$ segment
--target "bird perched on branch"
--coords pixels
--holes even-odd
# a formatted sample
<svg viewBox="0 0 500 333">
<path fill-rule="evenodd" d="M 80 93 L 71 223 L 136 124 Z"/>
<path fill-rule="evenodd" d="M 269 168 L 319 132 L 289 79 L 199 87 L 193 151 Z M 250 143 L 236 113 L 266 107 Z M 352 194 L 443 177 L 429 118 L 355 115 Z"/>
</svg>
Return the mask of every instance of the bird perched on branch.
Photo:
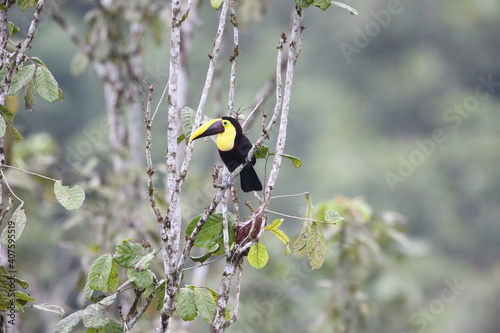
<svg viewBox="0 0 500 333">
<path fill-rule="evenodd" d="M 190 138 L 190 142 L 196 139 L 217 134 L 216 144 L 221 158 L 230 172 L 232 172 L 241 164 L 248 163 L 240 173 L 241 187 L 244 192 L 257 191 L 262 191 L 262 185 L 253 167 L 257 159 L 253 155 L 249 162 L 246 157 L 252 146 L 251 142 L 243 133 L 242 127 L 237 120 L 231 117 L 223 117 L 209 121 L 202 125 L 193 132 Z"/>
</svg>

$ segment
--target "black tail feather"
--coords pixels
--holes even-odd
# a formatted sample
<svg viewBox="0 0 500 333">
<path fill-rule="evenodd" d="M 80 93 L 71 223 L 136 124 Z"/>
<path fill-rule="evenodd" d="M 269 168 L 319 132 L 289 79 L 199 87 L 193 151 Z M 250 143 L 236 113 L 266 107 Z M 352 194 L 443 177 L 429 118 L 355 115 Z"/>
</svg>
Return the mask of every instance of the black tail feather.
<svg viewBox="0 0 500 333">
<path fill-rule="evenodd" d="M 262 185 L 254 169 L 251 165 L 247 165 L 241 172 L 240 175 L 241 183 L 241 187 L 244 192 L 257 191 L 261 191 L 262 189 Z"/>
</svg>

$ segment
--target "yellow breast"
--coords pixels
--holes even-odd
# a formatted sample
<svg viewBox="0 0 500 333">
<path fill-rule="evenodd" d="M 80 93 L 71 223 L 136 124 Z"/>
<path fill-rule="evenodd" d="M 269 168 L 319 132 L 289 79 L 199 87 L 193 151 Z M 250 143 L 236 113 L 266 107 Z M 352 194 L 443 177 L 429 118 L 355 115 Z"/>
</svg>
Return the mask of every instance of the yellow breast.
<svg viewBox="0 0 500 333">
<path fill-rule="evenodd" d="M 218 135 L 216 140 L 216 144 L 219 150 L 224 151 L 229 151 L 229 150 L 233 149 L 236 135 L 236 131 L 234 127 L 235 126 L 227 126 L 224 132 Z"/>
</svg>

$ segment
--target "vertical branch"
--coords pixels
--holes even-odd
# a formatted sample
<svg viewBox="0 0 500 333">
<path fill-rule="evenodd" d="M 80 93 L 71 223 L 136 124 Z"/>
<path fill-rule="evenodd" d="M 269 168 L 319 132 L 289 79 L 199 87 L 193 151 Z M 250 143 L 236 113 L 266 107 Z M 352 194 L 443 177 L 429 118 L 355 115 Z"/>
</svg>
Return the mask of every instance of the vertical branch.
<svg viewBox="0 0 500 333">
<path fill-rule="evenodd" d="M 171 318 L 175 310 L 175 299 L 177 292 L 178 280 L 177 276 L 178 272 L 175 265 L 179 249 L 179 240 L 181 228 L 180 193 L 180 189 L 176 189 L 175 185 L 177 176 L 176 164 L 177 144 L 176 140 L 177 136 L 178 121 L 178 97 L 177 93 L 180 62 L 180 50 L 181 40 L 180 36 L 181 14 L 181 0 L 173 0 L 171 10 L 171 23 L 170 56 L 167 100 L 168 104 L 167 145 L 166 163 L 167 179 L 167 191 L 171 199 L 167 213 L 160 230 L 162 239 L 164 246 L 163 254 L 165 275 L 166 276 L 165 295 L 162 309 L 160 315 L 160 319 L 156 329 L 156 333 L 165 332 L 170 332 L 171 324 Z"/>
<path fill-rule="evenodd" d="M 233 26 L 233 39 L 234 43 L 233 48 L 233 52 L 229 59 L 231 63 L 230 80 L 229 90 L 228 107 L 228 116 L 234 116 L 234 100 L 236 81 L 236 73 L 237 61 L 239 54 L 239 24 L 237 16 L 235 11 L 234 4 L 234 0 L 230 0 L 229 3 L 230 17 L 230 21 Z"/>
<path fill-rule="evenodd" d="M 286 141 L 286 135 L 293 78 L 294 68 L 299 52 L 297 46 L 299 47 L 303 29 L 300 25 L 301 21 L 301 12 L 300 8 L 296 6 L 293 13 L 293 21 L 289 46 L 286 77 L 283 98 L 283 103 L 281 103 L 281 66 L 282 48 L 286 40 L 285 34 L 282 34 L 278 50 L 276 77 L 277 90 L 276 88 L 277 102 L 272 117 L 260 138 L 257 141 L 249 152 L 249 156 L 252 156 L 256 149 L 263 141 L 276 121 L 278 116 L 279 111 L 281 108 L 281 115 L 279 131 L 276 148 L 276 153 L 269 179 L 266 185 L 264 197 L 257 211 L 253 213 L 250 221 L 251 227 L 244 243 L 239 243 L 240 247 L 235 249 L 227 258 L 225 268 L 221 280 L 219 288 L 219 295 L 217 300 L 216 309 L 210 331 L 212 333 L 224 332 L 229 326 L 237 320 L 236 314 L 228 321 L 224 320 L 230 291 L 230 284 L 238 266 L 240 265 L 246 249 L 254 243 L 253 238 L 259 239 L 263 231 L 266 220 L 264 212 L 269 202 L 281 165 L 281 154 L 283 154 Z M 253 237 L 254 231 L 258 231 L 257 237 Z M 235 309 L 237 313 L 238 300 L 235 304 Z M 236 294 L 239 295 L 239 289 Z"/>
<path fill-rule="evenodd" d="M 200 125 L 208 95 L 213 79 L 215 67 L 218 57 L 221 45 L 225 27 L 228 8 L 228 0 L 224 0 L 221 9 L 218 27 L 213 48 L 209 56 L 209 65 L 205 82 L 200 99 L 200 101 L 196 113 L 193 128 L 197 127 Z M 190 163 L 193 149 L 193 144 L 187 144 L 185 155 L 179 174 L 179 180 L 177 186 L 181 187 L 184 179 L 186 175 L 189 164 Z"/>
</svg>

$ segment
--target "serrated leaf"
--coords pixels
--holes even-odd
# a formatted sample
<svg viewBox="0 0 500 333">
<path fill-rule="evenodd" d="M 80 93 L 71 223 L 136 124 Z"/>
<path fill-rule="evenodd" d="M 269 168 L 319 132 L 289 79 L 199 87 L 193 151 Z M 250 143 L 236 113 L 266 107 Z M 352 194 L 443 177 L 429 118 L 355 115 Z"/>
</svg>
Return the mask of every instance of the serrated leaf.
<svg viewBox="0 0 500 333">
<path fill-rule="evenodd" d="M 335 210 L 327 210 L 325 213 L 325 222 L 338 222 L 344 220 L 344 218 L 339 215 Z"/>
<path fill-rule="evenodd" d="M 320 223 L 312 223 L 310 230 L 310 232 L 306 246 L 306 249 L 310 264 L 312 269 L 319 269 L 323 264 L 326 257 L 327 251 L 327 245 L 326 240 L 322 231 Z"/>
<path fill-rule="evenodd" d="M 34 80 L 33 78 L 26 86 L 25 93 L 25 98 L 24 96 L 26 110 L 31 112 L 33 110 L 35 103 L 36 92 Z"/>
<path fill-rule="evenodd" d="M 216 304 L 211 295 L 206 291 L 200 288 L 195 288 L 193 292 L 194 292 L 194 298 L 197 310 L 207 324 L 210 325 L 214 316 Z"/>
<path fill-rule="evenodd" d="M 12 121 L 14 117 L 14 114 L 8 109 L 3 105 L 0 104 L 0 113 L 4 119 L 8 128 L 12 135 L 12 136 L 17 143 L 19 143 L 23 140 L 23 136 L 19 133 L 15 127 L 13 126 Z"/>
<path fill-rule="evenodd" d="M 38 66 L 35 73 L 35 87 L 38 94 L 45 100 L 51 103 L 55 102 L 59 97 L 59 87 L 57 82 L 50 71 L 44 66 Z"/>
<path fill-rule="evenodd" d="M 3 230 L 1 236 L 2 241 L 5 245 L 13 243 L 17 241 L 21 235 L 25 227 L 27 220 L 24 210 L 21 204 L 15 211 L 7 225 Z"/>
<path fill-rule="evenodd" d="M 265 145 L 261 145 L 256 151 L 255 155 L 256 159 L 264 159 L 268 157 L 269 149 L 270 149 L 269 147 Z"/>
<path fill-rule="evenodd" d="M 358 15 L 358 14 L 357 10 L 344 3 L 339 2 L 335 1 L 331 1 L 331 5 L 332 4 L 341 8 L 345 9 L 349 11 L 351 15 Z"/>
<path fill-rule="evenodd" d="M 12 81 L 11 81 L 8 94 L 10 95 L 14 95 L 32 80 L 35 73 L 36 66 L 32 64 L 27 66 L 20 66 L 17 72 L 12 77 Z"/>
<path fill-rule="evenodd" d="M 80 310 L 72 314 L 58 322 L 55 327 L 54 333 L 70 333 L 78 324 L 82 319 L 84 310 Z"/>
<path fill-rule="evenodd" d="M 70 73 L 75 77 L 80 75 L 87 67 L 89 63 L 89 61 L 88 56 L 84 53 L 80 51 L 73 56 L 70 66 Z"/>
<path fill-rule="evenodd" d="M 261 269 L 266 266 L 267 263 L 269 258 L 266 248 L 263 244 L 259 243 L 250 246 L 249 252 L 247 258 L 249 262 L 253 267 L 257 269 Z"/>
<path fill-rule="evenodd" d="M 195 293 L 192 289 L 188 288 L 180 288 L 178 295 L 177 311 L 182 320 L 187 321 L 191 321 L 195 319 L 198 313 L 195 301 L 195 296 L 194 298 Z"/>
<path fill-rule="evenodd" d="M 94 262 L 89 271 L 88 278 L 88 285 L 90 289 L 95 290 L 99 290 L 105 293 L 111 292 L 115 291 L 118 286 L 118 271 L 115 263 L 109 254 L 105 254 L 100 257 Z"/>
<path fill-rule="evenodd" d="M 143 258 L 149 254 L 144 248 L 141 244 L 133 242 L 129 240 L 124 240 L 116 245 L 116 253 L 113 257 L 113 260 L 117 263 L 122 267 L 127 268 L 134 268 L 139 261 Z"/>
<path fill-rule="evenodd" d="M 191 134 L 193 128 L 193 124 L 195 119 L 196 113 L 196 111 L 188 107 L 184 107 L 181 111 L 181 117 L 183 128 L 184 139 L 186 143 L 187 144 Z"/>
<path fill-rule="evenodd" d="M 127 270 L 127 276 L 138 289 L 144 289 L 149 287 L 153 284 L 154 276 L 152 272 L 148 269 L 149 270 L 140 271 L 140 272 L 133 268 L 131 268 Z"/>
<path fill-rule="evenodd" d="M 18 5 L 21 10 L 26 11 L 27 9 L 31 7 L 35 7 L 37 4 L 37 0 L 18 0 Z"/>
<path fill-rule="evenodd" d="M 91 304 L 84 310 L 82 318 L 83 319 L 83 323 L 86 328 L 100 328 L 104 326 L 109 322 L 109 318 L 105 307 L 99 304 Z"/>
<path fill-rule="evenodd" d="M 216 9 L 216 11 L 217 9 L 218 11 L 221 6 L 223 2 L 223 0 L 210 0 L 212 8 Z"/>
<path fill-rule="evenodd" d="M 194 245 L 198 247 L 206 247 L 210 248 L 219 243 L 223 240 L 223 224 L 222 213 L 215 213 L 210 216 L 198 234 L 196 239 Z M 235 219 L 233 213 L 227 212 L 228 219 L 228 223 L 230 238 L 234 239 L 235 233 L 233 226 Z M 188 225 L 186 229 L 186 235 L 189 237 L 193 231 L 196 225 L 200 219 L 202 215 L 199 215 L 192 220 Z"/>
<path fill-rule="evenodd" d="M 33 307 L 44 311 L 56 313 L 62 316 L 64 316 L 65 312 L 63 308 L 57 305 L 52 305 L 45 303 L 41 303 L 43 304 L 34 304 Z"/>
<path fill-rule="evenodd" d="M 279 228 L 283 221 L 283 219 L 275 219 L 271 225 L 267 225 L 265 226 L 265 230 L 269 230 L 270 231 L 279 239 L 285 244 L 286 250 L 286 254 L 289 254 L 291 251 L 289 247 L 289 243 L 290 241 L 288 236 L 281 230 Z"/>
<path fill-rule="evenodd" d="M 77 209 L 81 207 L 85 198 L 85 192 L 80 186 L 76 185 L 72 187 L 62 185 L 62 181 L 59 180 L 54 183 L 54 193 L 58 202 L 65 208 L 68 210 L 73 210 Z"/>
<path fill-rule="evenodd" d="M 280 154 L 282 157 L 290 160 L 296 168 L 297 168 L 301 167 L 302 163 L 299 159 L 291 155 L 284 154 Z"/>
<path fill-rule="evenodd" d="M 14 36 L 21 30 L 11 22 L 9 20 L 8 25 L 8 33 L 10 36 Z"/>
</svg>

